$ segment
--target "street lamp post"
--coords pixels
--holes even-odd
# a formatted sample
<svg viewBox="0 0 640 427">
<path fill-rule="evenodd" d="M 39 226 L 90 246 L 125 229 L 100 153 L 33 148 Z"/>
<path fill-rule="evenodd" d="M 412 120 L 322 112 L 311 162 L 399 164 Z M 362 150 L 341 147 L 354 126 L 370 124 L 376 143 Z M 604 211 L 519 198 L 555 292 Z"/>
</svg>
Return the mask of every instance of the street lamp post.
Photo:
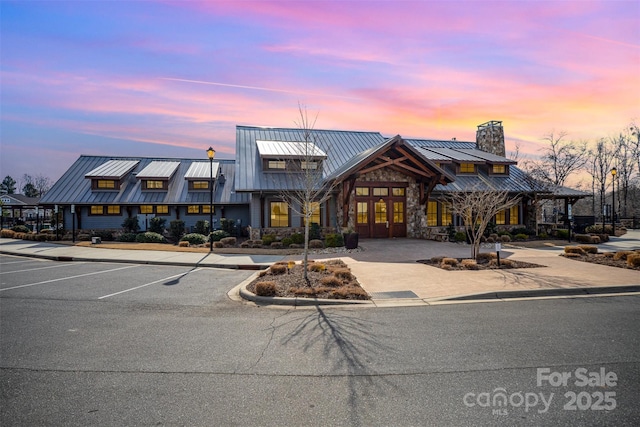
<svg viewBox="0 0 640 427">
<path fill-rule="evenodd" d="M 617 172 L 617 168 L 615 167 L 611 169 L 612 179 L 612 234 L 614 238 L 615 236 L 615 218 L 616 214 L 615 203 L 615 180 Z"/>
<path fill-rule="evenodd" d="M 213 230 L 212 228 L 213 222 L 213 159 L 215 155 L 215 151 L 211 146 L 207 150 L 207 155 L 209 159 L 210 163 L 210 178 L 209 182 L 210 198 L 210 204 L 209 208 L 210 212 L 209 225 L 209 233 L 210 249 L 211 253 L 213 249 L 213 242 L 211 234 Z"/>
</svg>

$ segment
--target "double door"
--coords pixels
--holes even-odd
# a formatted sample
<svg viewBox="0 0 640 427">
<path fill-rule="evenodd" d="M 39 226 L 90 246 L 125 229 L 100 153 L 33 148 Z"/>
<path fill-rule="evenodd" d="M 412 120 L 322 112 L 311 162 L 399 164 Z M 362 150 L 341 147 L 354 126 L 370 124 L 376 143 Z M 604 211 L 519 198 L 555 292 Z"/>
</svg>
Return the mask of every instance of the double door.
<svg viewBox="0 0 640 427">
<path fill-rule="evenodd" d="M 388 186 L 356 187 L 356 228 L 361 237 L 366 238 L 381 238 L 406 237 L 406 224 L 405 220 L 406 200 L 406 188 L 392 185 Z"/>
</svg>

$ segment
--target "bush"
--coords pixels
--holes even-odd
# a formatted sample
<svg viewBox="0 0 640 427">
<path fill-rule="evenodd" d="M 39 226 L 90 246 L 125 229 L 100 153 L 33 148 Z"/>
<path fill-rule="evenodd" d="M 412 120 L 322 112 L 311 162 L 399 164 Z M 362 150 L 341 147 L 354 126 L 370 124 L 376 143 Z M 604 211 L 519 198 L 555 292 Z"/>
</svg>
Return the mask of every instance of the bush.
<svg viewBox="0 0 640 427">
<path fill-rule="evenodd" d="M 458 259 L 446 257 L 442 259 L 442 265 L 457 266 L 458 264 Z"/>
<path fill-rule="evenodd" d="M 220 221 L 221 223 L 221 228 L 230 235 L 236 234 L 236 221 L 232 219 L 223 218 L 222 217 Z"/>
<path fill-rule="evenodd" d="M 235 246 L 237 241 L 236 237 L 225 237 L 220 240 L 221 243 L 226 246 Z"/>
<path fill-rule="evenodd" d="M 287 265 L 281 264 L 275 264 L 271 266 L 269 270 L 271 275 L 278 275 L 287 273 L 288 269 Z"/>
<path fill-rule="evenodd" d="M 341 298 L 357 299 L 364 300 L 369 299 L 369 295 L 359 286 L 347 286 L 334 290 L 333 290 L 329 296 L 329 298 L 336 298 L 343 299 Z"/>
<path fill-rule="evenodd" d="M 573 237 L 575 237 L 575 241 L 579 243 L 592 243 L 592 236 L 589 234 L 577 234 Z"/>
<path fill-rule="evenodd" d="M 13 227 L 12 226 L 11 230 L 17 233 L 30 233 L 31 231 L 27 226 L 23 225 L 17 225 Z"/>
<path fill-rule="evenodd" d="M 568 239 L 569 233 L 569 231 L 565 229 L 557 229 L 555 232 L 556 237 L 560 239 Z"/>
<path fill-rule="evenodd" d="M 243 241 L 240 245 L 241 248 L 251 248 L 253 241 L 249 240 Z"/>
<path fill-rule="evenodd" d="M 332 287 L 339 287 L 343 285 L 343 283 L 340 279 L 333 275 L 325 277 L 323 277 L 320 281 L 323 286 Z"/>
<path fill-rule="evenodd" d="M 332 233 L 331 234 L 327 234 L 325 237 L 325 243 L 326 247 L 340 247 L 344 246 L 344 242 L 342 234 Z"/>
<path fill-rule="evenodd" d="M 210 238 L 213 242 L 217 242 L 227 237 L 229 237 L 229 235 L 226 231 L 222 230 L 215 230 L 217 231 L 213 231 L 209 236 L 209 240 Z"/>
<path fill-rule="evenodd" d="M 487 252 L 483 253 L 478 253 L 476 256 L 476 260 L 479 262 L 488 262 L 493 259 L 494 259 L 498 258 L 496 254 L 491 252 Z"/>
<path fill-rule="evenodd" d="M 430 257 L 430 262 L 437 264 L 441 263 L 444 258 L 444 256 L 435 256 L 431 258 Z"/>
<path fill-rule="evenodd" d="M 501 242 L 506 243 L 511 242 L 511 236 L 508 234 L 503 234 L 505 235 L 501 235 L 500 238 Z"/>
<path fill-rule="evenodd" d="M 498 260 L 496 259 L 492 259 L 489 263 L 490 268 L 491 267 L 497 267 L 509 269 L 514 267 L 514 265 L 512 261 L 508 259 L 501 259 L 500 262 L 500 266 L 498 266 Z"/>
<path fill-rule="evenodd" d="M 190 245 L 189 241 L 180 241 L 179 243 L 179 247 L 189 247 Z"/>
<path fill-rule="evenodd" d="M 584 255 L 587 253 L 579 246 L 565 246 L 564 251 L 565 254 L 573 254 Z"/>
<path fill-rule="evenodd" d="M 589 233 L 600 234 L 598 233 L 603 233 L 603 229 L 602 224 L 595 224 L 589 226 L 585 228 L 585 232 Z M 613 235 L 613 230 L 611 225 L 609 224 L 610 225 L 605 225 L 604 230 L 604 234 Z"/>
<path fill-rule="evenodd" d="M 616 252 L 613 258 L 615 260 L 626 260 L 628 256 L 634 254 L 634 252 L 632 251 L 619 251 L 617 252 Z"/>
<path fill-rule="evenodd" d="M 308 264 L 307 269 L 309 271 L 319 272 L 323 272 L 326 268 L 326 266 L 322 263 L 314 263 L 316 262 Z"/>
<path fill-rule="evenodd" d="M 162 217 L 154 217 L 149 220 L 149 226 L 148 231 L 154 232 L 160 234 L 164 232 L 166 221 L 166 219 Z"/>
<path fill-rule="evenodd" d="M 295 233 L 290 236 L 292 243 L 297 244 L 304 244 L 304 234 L 300 233 Z"/>
<path fill-rule="evenodd" d="M 546 232 L 542 232 L 538 234 L 538 237 L 541 239 L 548 239 L 549 236 L 548 235 Z"/>
<path fill-rule="evenodd" d="M 270 246 L 271 244 L 272 243 L 276 241 L 276 235 L 272 234 L 267 234 L 263 236 L 262 237 L 262 244 L 266 246 Z"/>
<path fill-rule="evenodd" d="M 527 236 L 531 236 L 536 234 L 535 233 L 533 230 L 523 227 L 519 227 L 511 229 L 511 234 L 515 236 L 516 235 L 523 234 Z"/>
<path fill-rule="evenodd" d="M 515 234 L 514 239 L 517 240 L 525 240 L 529 238 L 529 235 L 522 233 L 517 233 L 519 234 Z"/>
<path fill-rule="evenodd" d="M 598 253 L 598 249 L 596 246 L 586 245 L 579 245 L 579 246 L 585 253 L 592 254 L 596 254 Z"/>
<path fill-rule="evenodd" d="M 456 232 L 454 235 L 454 241 L 457 242 L 462 242 L 466 241 L 467 237 L 466 233 L 462 232 Z"/>
<path fill-rule="evenodd" d="M 465 259 L 461 261 L 461 266 L 469 270 L 477 270 L 480 268 L 479 267 L 476 260 L 472 259 Z"/>
<path fill-rule="evenodd" d="M 636 254 L 633 254 L 627 255 L 627 260 L 626 258 L 627 266 L 628 266 L 632 268 L 640 268 L 640 254 L 634 253 Z"/>
<path fill-rule="evenodd" d="M 200 245 L 206 243 L 207 239 L 208 238 L 204 235 L 199 233 L 191 233 L 184 235 L 181 239 L 181 244 L 182 242 L 186 242 L 192 245 Z"/>
<path fill-rule="evenodd" d="M 289 247 L 293 242 L 293 240 L 289 237 L 284 237 L 281 242 L 283 247 Z"/>
<path fill-rule="evenodd" d="M 136 242 L 141 243 L 165 243 L 165 238 L 161 234 L 152 232 L 143 232 L 145 233 L 141 233 L 136 236 Z"/>
<path fill-rule="evenodd" d="M 263 282 L 256 282 L 255 289 L 256 295 L 261 296 L 275 296 L 277 292 L 277 286 L 275 282 L 269 281 Z"/>
<path fill-rule="evenodd" d="M 0 237 L 7 238 L 15 238 L 16 234 L 17 233 L 13 230 L 7 229 L 2 229 L 0 232 Z"/>
<path fill-rule="evenodd" d="M 220 241 L 216 241 L 214 242 L 213 243 L 213 247 L 216 248 L 224 248 L 224 244 Z"/>
<path fill-rule="evenodd" d="M 200 234 L 206 236 L 209 232 L 209 221 L 205 220 L 197 220 L 195 224 L 194 229 L 194 233 Z"/>
<path fill-rule="evenodd" d="M 135 242 L 136 240 L 136 233 L 122 233 L 118 238 L 117 240 L 121 242 Z"/>
<path fill-rule="evenodd" d="M 309 239 L 312 240 L 320 240 L 321 238 L 321 234 L 320 225 L 317 223 L 313 222 L 310 224 L 309 235 Z"/>
<path fill-rule="evenodd" d="M 283 245 L 281 241 L 275 241 L 271 243 L 270 247 L 275 249 L 279 249 L 283 248 Z"/>
<path fill-rule="evenodd" d="M 323 249 L 324 247 L 324 243 L 323 241 L 318 239 L 313 239 L 315 240 L 310 240 L 309 243 L 308 247 L 311 249 Z"/>
<path fill-rule="evenodd" d="M 351 272 L 348 268 L 342 268 L 334 270 L 334 276 L 342 280 L 349 281 L 353 280 L 354 278 Z"/>
<path fill-rule="evenodd" d="M 184 233 L 185 226 L 185 222 L 182 220 L 172 220 L 170 223 L 169 229 L 169 233 L 171 237 L 175 242 L 180 241 L 180 240 Z"/>
<path fill-rule="evenodd" d="M 128 233 L 137 233 L 140 229 L 137 216 L 133 216 L 135 217 L 129 217 L 125 219 L 121 225 L 127 234 Z"/>
<path fill-rule="evenodd" d="M 98 230 L 93 233 L 93 237 L 100 237 L 102 241 L 113 241 L 114 239 L 113 232 L 109 230 Z"/>
</svg>

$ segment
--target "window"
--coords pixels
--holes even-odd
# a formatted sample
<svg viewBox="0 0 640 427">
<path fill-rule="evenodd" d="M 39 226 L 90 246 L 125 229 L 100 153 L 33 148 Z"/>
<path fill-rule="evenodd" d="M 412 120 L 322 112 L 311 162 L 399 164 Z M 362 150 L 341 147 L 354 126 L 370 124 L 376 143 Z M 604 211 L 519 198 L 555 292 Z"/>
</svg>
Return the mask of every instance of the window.
<svg viewBox="0 0 640 427">
<path fill-rule="evenodd" d="M 495 217 L 495 221 L 496 225 L 502 225 L 506 224 L 506 210 L 502 210 L 498 212 Z"/>
<path fill-rule="evenodd" d="M 286 162 L 283 160 L 268 160 L 267 165 L 268 169 L 273 169 L 282 170 L 286 169 Z"/>
<path fill-rule="evenodd" d="M 312 202 L 308 205 L 310 205 L 311 216 L 310 217 L 310 223 L 316 223 L 320 225 L 321 223 L 320 203 L 318 202 Z M 303 225 L 304 225 L 306 221 L 306 217 L 307 209 L 305 209 L 303 221 Z"/>
<path fill-rule="evenodd" d="M 200 212 L 204 214 L 208 214 L 211 213 L 211 206 L 209 205 L 203 205 L 201 206 L 201 210 Z"/>
<path fill-rule="evenodd" d="M 404 187 L 400 188 L 394 188 L 396 187 L 392 188 L 392 195 L 397 197 L 401 197 L 405 196 L 405 189 Z"/>
<path fill-rule="evenodd" d="M 388 196 L 389 192 L 389 189 L 386 187 L 375 187 L 377 188 L 373 188 L 373 196 Z"/>
<path fill-rule="evenodd" d="M 318 162 L 314 161 L 308 161 L 310 162 L 305 161 L 301 161 L 301 169 L 304 170 L 314 170 L 318 169 Z"/>
<path fill-rule="evenodd" d="M 200 205 L 188 205 L 187 209 L 187 213 L 190 214 L 199 214 L 200 212 Z"/>
<path fill-rule="evenodd" d="M 369 196 L 369 188 L 367 187 L 356 187 L 356 196 Z"/>
<path fill-rule="evenodd" d="M 444 203 L 441 203 L 441 225 L 446 226 L 453 223 L 452 214 L 451 204 L 446 202 L 442 202 Z"/>
<path fill-rule="evenodd" d="M 374 203 L 374 220 L 375 224 L 386 223 L 387 219 L 387 205 L 385 201 L 379 201 Z"/>
<path fill-rule="evenodd" d="M 120 215 L 120 205 L 91 205 L 90 208 L 90 215 Z"/>
<path fill-rule="evenodd" d="M 437 210 L 438 206 L 438 202 L 434 201 L 428 201 L 427 206 L 427 226 L 437 226 L 438 224 L 438 215 Z"/>
<path fill-rule="evenodd" d="M 192 190 L 208 190 L 209 188 L 209 181 L 190 181 L 189 184 L 189 189 Z"/>
<path fill-rule="evenodd" d="M 399 224 L 404 223 L 404 202 L 393 202 L 393 221 L 395 224 Z"/>
<path fill-rule="evenodd" d="M 121 214 L 121 210 L 119 205 L 108 205 L 107 208 L 107 214 L 110 215 L 119 215 Z"/>
<path fill-rule="evenodd" d="M 162 215 L 166 215 L 169 214 L 169 206 L 167 205 L 160 205 L 156 206 L 156 214 Z"/>
<path fill-rule="evenodd" d="M 510 208 L 510 224 L 518 224 L 519 222 L 519 206 L 515 205 Z"/>
<path fill-rule="evenodd" d="M 356 220 L 358 224 L 367 224 L 368 222 L 368 203 L 366 202 L 357 202 L 357 216 Z"/>
<path fill-rule="evenodd" d="M 474 173 L 476 172 L 475 165 L 476 164 L 470 163 L 461 163 L 460 166 L 459 172 L 462 173 Z"/>
<path fill-rule="evenodd" d="M 151 205 L 141 205 L 140 208 L 140 214 L 153 214 L 153 206 Z"/>
<path fill-rule="evenodd" d="M 289 227 L 289 212 L 288 206 L 286 202 L 270 202 L 270 215 L 271 227 Z"/>
<path fill-rule="evenodd" d="M 160 190 L 165 188 L 164 181 L 158 180 L 145 180 L 144 182 L 146 190 L 147 189 L 160 189 Z"/>
<path fill-rule="evenodd" d="M 94 215 L 103 215 L 104 211 L 104 207 L 101 205 L 92 205 L 90 209 L 91 214 Z"/>
<path fill-rule="evenodd" d="M 116 187 L 116 181 L 114 180 L 97 180 L 96 187 L 96 188 L 101 189 L 115 189 Z"/>
<path fill-rule="evenodd" d="M 492 173 L 495 174 L 506 174 L 506 165 L 505 165 L 496 164 L 492 165 Z"/>
</svg>

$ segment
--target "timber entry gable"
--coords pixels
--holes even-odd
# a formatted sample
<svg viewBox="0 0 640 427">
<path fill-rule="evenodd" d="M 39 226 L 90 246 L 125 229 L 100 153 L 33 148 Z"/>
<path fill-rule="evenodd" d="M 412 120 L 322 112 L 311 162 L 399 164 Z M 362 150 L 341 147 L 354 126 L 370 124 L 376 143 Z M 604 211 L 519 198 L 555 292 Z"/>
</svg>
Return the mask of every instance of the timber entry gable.
<svg viewBox="0 0 640 427">
<path fill-rule="evenodd" d="M 418 148 L 406 142 L 399 134 L 379 145 L 365 151 L 334 173 L 333 179 L 340 182 L 341 188 L 339 202 L 341 206 L 342 214 L 341 222 L 343 227 L 348 227 L 356 222 L 356 218 L 349 218 L 350 211 L 355 215 L 362 215 L 351 208 L 356 192 L 356 183 L 366 176 L 377 176 L 382 186 L 387 185 L 391 192 L 394 188 L 384 179 L 385 173 L 397 176 L 405 176 L 411 181 L 413 185 L 417 185 L 419 193 L 418 199 L 420 205 L 425 206 L 431 192 L 437 184 L 447 185 L 456 179 L 423 155 Z M 394 212 L 393 209 L 401 209 L 397 202 L 390 198 L 387 203 L 380 197 L 380 203 L 371 202 L 371 220 L 377 222 L 383 220 L 386 214 L 388 219 L 384 221 L 388 230 L 390 221 L 405 216 L 404 212 Z M 383 230 L 376 234 L 371 225 L 371 237 L 386 237 Z M 367 179 L 369 187 L 376 188 L 375 182 Z M 389 231 L 389 237 L 393 237 L 393 232 Z M 372 193 L 371 198 L 379 196 Z"/>
</svg>

